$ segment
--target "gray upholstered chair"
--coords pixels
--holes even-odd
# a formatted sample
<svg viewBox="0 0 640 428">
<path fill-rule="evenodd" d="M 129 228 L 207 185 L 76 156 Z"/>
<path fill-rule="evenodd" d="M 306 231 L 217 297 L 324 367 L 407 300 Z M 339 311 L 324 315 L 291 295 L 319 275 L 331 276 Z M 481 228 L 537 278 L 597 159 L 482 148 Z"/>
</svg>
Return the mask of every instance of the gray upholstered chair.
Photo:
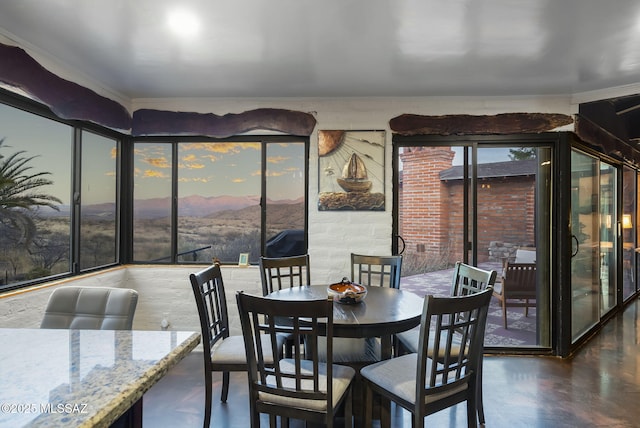
<svg viewBox="0 0 640 428">
<path fill-rule="evenodd" d="M 476 411 L 477 385 L 488 309 L 492 292 L 490 288 L 478 293 L 454 297 L 442 297 L 426 296 L 421 321 L 420 336 L 418 352 L 409 354 L 372 364 L 361 369 L 360 373 L 365 383 L 366 397 L 365 426 L 371 426 L 373 394 L 377 394 L 386 400 L 390 400 L 412 413 L 412 427 L 423 428 L 425 416 L 466 401 L 467 405 L 467 421 L 469 427 L 477 427 Z M 388 426 L 391 418 L 384 405 L 381 417 L 381 426 Z"/>
<path fill-rule="evenodd" d="M 56 288 L 50 296 L 40 327 L 52 329 L 88 329 L 111 330 L 124 330 L 131 329 L 139 295 L 135 290 L 122 288 L 96 287 L 64 286 L 64 287 Z"/>
<path fill-rule="evenodd" d="M 333 364 L 331 356 L 333 333 L 333 303 L 331 299 L 307 301 L 284 301 L 249 295 L 240 292 L 236 295 L 244 339 L 248 365 L 250 418 L 252 428 L 260 428 L 260 413 L 270 414 L 270 426 L 275 427 L 277 415 L 281 418 L 281 427 L 288 427 L 289 418 L 300 419 L 326 427 L 333 427 L 337 411 L 344 406 L 344 427 L 352 427 L 352 385 L 356 370 L 350 367 Z M 290 337 L 295 348 L 291 358 L 286 358 L 271 366 L 264 363 L 279 358 L 271 349 L 263 346 L 265 338 L 273 344 L 283 333 Z M 327 362 L 318 362 L 318 339 L 323 334 L 328 350 Z M 276 321 L 286 316 L 291 319 L 290 325 L 281 325 Z"/>
<path fill-rule="evenodd" d="M 198 272 L 190 274 L 190 281 L 195 299 L 200 321 L 203 349 L 205 384 L 205 414 L 203 426 L 206 428 L 210 427 L 212 398 L 212 371 L 221 372 L 223 382 L 221 396 L 221 402 L 227 402 L 231 371 L 247 371 L 247 363 L 242 335 L 230 335 L 227 303 L 225 290 L 219 264 L 214 264 Z M 279 336 L 275 342 L 277 356 L 281 353 L 284 343 L 284 336 Z M 270 349 L 270 343 L 265 342 L 264 346 Z M 274 364 L 271 359 L 267 364 Z"/>
</svg>

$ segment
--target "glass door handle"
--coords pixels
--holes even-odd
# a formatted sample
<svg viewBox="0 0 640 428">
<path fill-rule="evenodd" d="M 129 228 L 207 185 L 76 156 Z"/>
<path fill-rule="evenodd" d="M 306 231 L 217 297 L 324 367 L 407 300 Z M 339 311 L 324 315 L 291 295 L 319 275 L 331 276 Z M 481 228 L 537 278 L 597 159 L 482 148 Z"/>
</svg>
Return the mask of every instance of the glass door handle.
<svg viewBox="0 0 640 428">
<path fill-rule="evenodd" d="M 572 251 L 571 257 L 573 258 L 574 257 L 578 254 L 579 250 L 579 243 L 578 239 L 575 235 L 571 235 L 572 241 L 575 241 L 575 251 Z"/>
<path fill-rule="evenodd" d="M 396 235 L 396 238 L 401 242 L 402 246 L 401 250 L 399 252 L 398 250 L 398 255 L 402 255 L 404 253 L 406 246 L 406 244 L 404 240 L 401 235 Z"/>
</svg>

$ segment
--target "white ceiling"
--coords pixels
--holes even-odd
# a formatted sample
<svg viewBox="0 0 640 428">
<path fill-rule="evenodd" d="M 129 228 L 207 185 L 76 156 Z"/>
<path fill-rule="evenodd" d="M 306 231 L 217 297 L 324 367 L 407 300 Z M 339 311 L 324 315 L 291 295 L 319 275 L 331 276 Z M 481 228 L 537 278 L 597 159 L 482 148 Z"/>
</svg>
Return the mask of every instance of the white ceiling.
<svg viewBox="0 0 640 428">
<path fill-rule="evenodd" d="M 573 94 L 640 83 L 640 1 L 630 0 L 237 0 L 0 0 L 0 34 L 10 39 L 36 57 L 46 58 L 128 98 L 184 97 L 315 97 Z M 194 14 L 196 22 L 182 27 L 192 34 L 175 35 L 168 23 L 168 14 L 175 9 Z"/>
</svg>

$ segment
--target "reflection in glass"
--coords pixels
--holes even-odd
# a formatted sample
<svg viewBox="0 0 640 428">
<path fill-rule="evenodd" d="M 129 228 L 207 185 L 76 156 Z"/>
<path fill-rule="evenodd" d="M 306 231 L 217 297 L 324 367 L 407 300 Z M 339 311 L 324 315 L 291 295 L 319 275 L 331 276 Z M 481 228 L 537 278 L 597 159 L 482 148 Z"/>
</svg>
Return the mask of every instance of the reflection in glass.
<svg viewBox="0 0 640 428">
<path fill-rule="evenodd" d="M 617 304 L 616 286 L 617 266 L 616 259 L 618 221 L 617 223 L 616 196 L 617 170 L 612 166 L 601 161 L 600 164 L 600 205 L 599 209 L 600 213 L 600 267 L 601 299 L 602 305 L 600 311 L 601 316 L 613 308 Z"/>
<path fill-rule="evenodd" d="M 80 270 L 115 263 L 117 256 L 116 250 L 117 236 L 116 170 L 117 164 L 117 141 L 85 131 L 83 131 L 82 140 L 81 215 L 80 252 Z"/>
<path fill-rule="evenodd" d="M 625 166 L 623 170 L 622 209 L 622 239 L 623 243 L 622 260 L 622 271 L 623 299 L 625 300 L 631 296 L 635 291 L 636 287 L 636 278 L 635 274 L 636 270 L 636 246 L 635 242 L 636 232 L 635 227 L 637 223 L 635 216 L 636 209 L 635 196 L 637 192 L 636 188 L 637 180 L 635 170 Z"/>
<path fill-rule="evenodd" d="M 11 187 L 3 186 L 0 220 L 0 286 L 18 283 L 70 271 L 70 254 L 71 214 L 70 207 L 73 129 L 69 126 L 5 105 L 0 105 L 0 162 L 23 162 L 21 176 L 33 176 L 35 180 L 46 180 L 49 184 L 37 185 L 27 190 L 17 190 L 14 194 Z M 34 204 L 26 194 L 43 194 L 55 208 Z M 23 208 L 16 206 L 19 199 L 27 205 Z M 11 177 L 4 177 L 14 183 Z"/>
<path fill-rule="evenodd" d="M 571 264 L 571 288 L 572 294 L 571 327 L 573 342 L 579 338 L 598 322 L 600 314 L 600 282 L 601 278 L 600 227 L 600 167 L 598 159 L 572 149 L 571 156 L 571 230 L 573 246 Z M 603 218 L 606 226 L 607 217 Z"/>
</svg>

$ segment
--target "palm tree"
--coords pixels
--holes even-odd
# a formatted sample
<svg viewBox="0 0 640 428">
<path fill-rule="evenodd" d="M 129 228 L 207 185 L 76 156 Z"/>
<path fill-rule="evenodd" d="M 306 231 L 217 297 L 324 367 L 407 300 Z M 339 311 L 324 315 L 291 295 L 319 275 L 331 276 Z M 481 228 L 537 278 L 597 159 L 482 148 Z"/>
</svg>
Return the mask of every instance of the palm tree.
<svg viewBox="0 0 640 428">
<path fill-rule="evenodd" d="M 19 151 L 5 158 L 0 152 L 0 225 L 11 228 L 18 232 L 18 244 L 29 247 L 37 228 L 32 217 L 37 207 L 46 206 L 56 210 L 61 202 L 58 198 L 41 192 L 41 187 L 52 184 L 54 182 L 44 177 L 51 174 L 47 172 L 31 173 L 32 167 L 28 165 L 36 156 L 24 157 L 25 151 Z M 0 150 L 4 141 L 4 137 L 0 142 Z"/>
</svg>

